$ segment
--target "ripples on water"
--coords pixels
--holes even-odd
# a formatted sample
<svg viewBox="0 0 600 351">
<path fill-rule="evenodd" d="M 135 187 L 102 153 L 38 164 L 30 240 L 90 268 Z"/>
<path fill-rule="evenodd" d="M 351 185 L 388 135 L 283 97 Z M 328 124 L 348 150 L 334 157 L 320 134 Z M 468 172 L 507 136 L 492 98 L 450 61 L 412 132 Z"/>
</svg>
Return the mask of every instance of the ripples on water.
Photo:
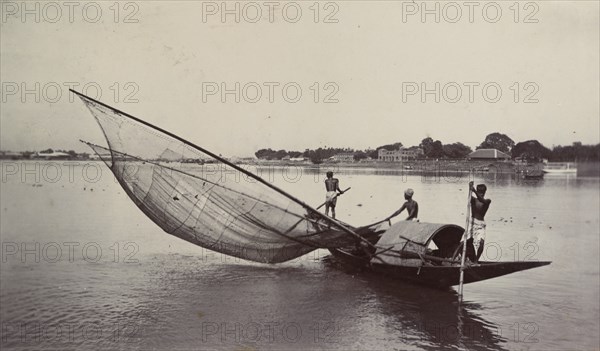
<svg viewBox="0 0 600 351">
<path fill-rule="evenodd" d="M 96 184 L 63 181 L 33 186 L 34 180 L 2 183 L 2 259 L 0 297 L 2 329 L 1 349 L 105 349 L 206 350 L 319 349 L 341 350 L 444 349 L 589 349 L 598 347 L 598 288 L 599 179 L 548 178 L 541 182 L 523 183 L 511 178 L 486 179 L 493 203 L 488 216 L 488 258 L 553 260 L 553 265 L 465 286 L 465 300 L 459 308 L 455 290 L 440 291 L 374 277 L 341 267 L 322 250 L 281 265 L 255 264 L 209 252 L 163 233 L 136 209 L 116 183 L 106 175 Z M 355 224 L 364 224 L 388 215 L 401 205 L 403 188 L 412 187 L 420 204 L 422 221 L 464 224 L 466 179 L 453 182 L 412 175 L 341 171 L 342 187 L 351 186 L 353 190 L 339 199 L 340 219 Z M 323 202 L 322 178 L 308 172 L 298 182 L 274 182 L 311 203 Z M 29 244 L 29 250 L 37 242 L 49 251 L 36 255 L 7 254 L 8 244 Z M 89 262 L 96 249 L 88 245 L 88 260 L 83 259 L 82 247 L 93 242 L 102 250 L 97 262 Z M 48 243 L 59 245 L 62 256 L 52 263 L 57 248 Z M 65 242 L 75 243 L 72 260 Z"/>
</svg>

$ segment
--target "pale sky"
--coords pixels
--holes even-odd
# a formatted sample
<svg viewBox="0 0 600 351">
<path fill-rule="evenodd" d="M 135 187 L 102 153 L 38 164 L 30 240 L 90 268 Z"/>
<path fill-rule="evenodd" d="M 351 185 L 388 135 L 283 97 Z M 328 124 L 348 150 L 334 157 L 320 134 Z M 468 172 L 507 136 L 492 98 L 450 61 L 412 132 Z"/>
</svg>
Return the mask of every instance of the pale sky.
<svg viewBox="0 0 600 351">
<path fill-rule="evenodd" d="M 230 9 L 240 5 L 238 24 L 233 13 L 221 18 L 220 2 L 183 1 L 105 2 L 76 3 L 73 7 L 66 2 L 31 2 L 26 10 L 20 2 L 2 1 L 1 36 L 1 71 L 2 91 L 0 148 L 4 150 L 40 150 L 48 147 L 89 151 L 78 139 L 104 144 L 101 131 L 82 103 L 68 93 L 68 84 L 76 84 L 75 89 L 96 97 L 95 85 L 102 93 L 100 100 L 172 132 L 214 152 L 229 156 L 250 156 L 260 148 L 299 150 L 328 146 L 361 149 L 397 142 L 414 146 L 427 136 L 449 143 L 459 141 L 474 148 L 491 132 L 505 133 L 517 142 L 536 138 L 546 146 L 568 145 L 577 140 L 589 145 L 600 142 L 599 79 L 599 3 L 595 1 L 555 1 L 521 2 L 477 2 L 470 8 L 457 1 L 461 14 L 446 3 L 427 2 L 429 10 L 440 5 L 439 24 L 431 13 L 423 21 L 421 2 L 368 1 L 302 2 L 276 2 L 272 14 L 267 2 L 226 2 Z M 235 90 L 235 82 L 240 82 L 239 103 L 233 93 L 221 96 L 222 82 L 226 89 Z M 435 92 L 436 81 L 439 85 L 439 103 L 434 92 L 422 96 L 422 87 Z M 218 88 L 214 95 L 207 94 L 209 88 Z M 303 93 L 296 97 L 298 86 Z"/>
</svg>

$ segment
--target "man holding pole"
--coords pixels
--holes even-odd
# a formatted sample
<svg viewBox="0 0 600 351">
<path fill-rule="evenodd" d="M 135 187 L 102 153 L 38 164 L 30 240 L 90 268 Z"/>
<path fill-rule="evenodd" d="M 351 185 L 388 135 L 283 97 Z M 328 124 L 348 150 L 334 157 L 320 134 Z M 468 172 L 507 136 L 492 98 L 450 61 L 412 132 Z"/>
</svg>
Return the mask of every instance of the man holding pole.
<svg viewBox="0 0 600 351">
<path fill-rule="evenodd" d="M 339 187 L 339 181 L 337 178 L 333 178 L 333 172 L 331 171 L 326 172 L 327 178 L 325 181 L 326 191 L 325 213 L 328 217 L 330 208 L 332 212 L 332 218 L 335 219 L 336 215 L 335 209 L 337 200 L 337 196 L 345 193 Z"/>
<path fill-rule="evenodd" d="M 483 251 L 485 236 L 485 231 L 486 225 L 484 219 L 492 200 L 484 198 L 487 188 L 484 184 L 478 184 L 476 190 L 473 186 L 474 182 L 470 180 L 469 185 L 469 190 L 467 206 L 467 213 L 465 231 L 463 241 L 466 237 L 466 242 L 462 247 L 462 251 L 461 267 L 459 281 L 459 291 L 460 301 L 462 301 L 463 295 L 464 272 L 466 268 L 466 257 L 472 262 L 477 263 Z M 476 250 L 474 246 L 474 242 L 477 246 Z M 475 197 L 471 196 L 475 193 Z M 470 219 L 469 212 L 471 213 Z"/>
<path fill-rule="evenodd" d="M 389 221 L 392 218 L 400 214 L 404 210 L 406 209 L 408 213 L 407 221 L 418 221 L 418 203 L 414 200 L 412 198 L 414 194 L 414 190 L 410 188 L 405 190 L 404 195 L 406 201 L 401 208 L 385 219 Z"/>
<path fill-rule="evenodd" d="M 469 184 L 469 189 L 475 196 L 470 198 L 471 204 L 471 221 L 469 230 L 469 234 L 467 242 L 467 251 L 466 255 L 472 262 L 477 263 L 483 252 L 485 236 L 486 236 L 486 224 L 484 218 L 488 210 L 491 203 L 491 199 L 485 199 L 485 195 L 487 188 L 484 184 L 478 184 L 476 190 L 473 186 L 473 180 Z"/>
</svg>

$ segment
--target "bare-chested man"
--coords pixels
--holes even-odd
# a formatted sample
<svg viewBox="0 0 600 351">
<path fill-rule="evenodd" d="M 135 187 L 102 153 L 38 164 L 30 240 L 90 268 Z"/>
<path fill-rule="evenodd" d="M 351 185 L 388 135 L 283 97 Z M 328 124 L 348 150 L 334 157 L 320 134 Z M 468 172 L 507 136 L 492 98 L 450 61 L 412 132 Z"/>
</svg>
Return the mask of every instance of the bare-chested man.
<svg viewBox="0 0 600 351">
<path fill-rule="evenodd" d="M 333 172 L 329 171 L 326 173 L 327 177 L 325 181 L 326 191 L 325 213 L 328 217 L 330 208 L 332 213 L 332 218 L 336 217 L 335 207 L 337 202 L 337 196 L 344 193 L 339 187 L 339 181 L 337 178 L 333 178 Z"/>
<path fill-rule="evenodd" d="M 385 219 L 388 220 L 400 214 L 404 210 L 406 209 L 408 213 L 407 221 L 418 221 L 417 216 L 418 218 L 418 203 L 412 199 L 414 192 L 411 188 L 405 190 L 404 195 L 406 201 L 399 210 L 395 212 L 390 216 Z"/>
<path fill-rule="evenodd" d="M 471 198 L 471 220 L 469 232 L 469 237 L 467 241 L 467 250 L 466 257 L 473 262 L 477 263 L 483 251 L 486 232 L 486 225 L 484 218 L 488 210 L 492 200 L 484 198 L 487 188 L 484 184 L 478 184 L 476 190 L 473 186 L 473 181 L 471 181 L 468 186 L 475 196 Z"/>
</svg>

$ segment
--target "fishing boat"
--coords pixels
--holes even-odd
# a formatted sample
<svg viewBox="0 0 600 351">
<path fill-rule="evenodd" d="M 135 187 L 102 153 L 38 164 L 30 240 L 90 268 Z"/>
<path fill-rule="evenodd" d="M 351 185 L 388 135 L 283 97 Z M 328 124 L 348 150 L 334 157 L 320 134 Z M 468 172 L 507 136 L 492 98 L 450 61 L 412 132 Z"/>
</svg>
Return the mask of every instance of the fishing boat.
<svg viewBox="0 0 600 351">
<path fill-rule="evenodd" d="M 577 167 L 573 163 L 565 162 L 549 162 L 544 165 L 543 173 L 556 174 L 576 174 L 577 172 Z"/>
<path fill-rule="evenodd" d="M 108 145 L 104 146 L 84 141 L 110 169 L 125 192 L 140 210 L 165 232 L 204 248 L 231 256 L 262 263 L 279 263 L 294 259 L 317 249 L 330 249 L 335 256 L 372 269 L 376 272 L 387 272 L 398 277 L 438 286 L 455 285 L 460 267 L 456 266 L 457 245 L 464 230 L 458 226 L 425 224 L 397 224 L 391 227 L 386 220 L 358 228 L 327 216 L 272 183 L 216 154 L 163 129 L 73 90 L 80 98 L 99 124 Z M 466 269 L 466 282 L 473 282 L 543 265 L 550 262 L 510 262 L 483 264 Z M 438 247 L 435 251 L 429 252 L 426 245 L 432 242 Z"/>
<path fill-rule="evenodd" d="M 345 264 L 394 279 L 412 282 L 437 288 L 446 288 L 460 284 L 461 259 L 462 247 L 461 240 L 464 234 L 464 229 L 458 225 L 446 224 L 425 223 L 409 221 L 403 221 L 395 224 L 383 232 L 378 240 L 373 241 L 379 251 L 371 253 L 363 247 L 349 247 L 338 249 L 329 249 L 333 256 Z M 550 261 L 506 261 L 504 262 L 480 262 L 476 264 L 466 264 L 464 270 L 464 283 L 472 283 L 550 264 Z"/>
</svg>

